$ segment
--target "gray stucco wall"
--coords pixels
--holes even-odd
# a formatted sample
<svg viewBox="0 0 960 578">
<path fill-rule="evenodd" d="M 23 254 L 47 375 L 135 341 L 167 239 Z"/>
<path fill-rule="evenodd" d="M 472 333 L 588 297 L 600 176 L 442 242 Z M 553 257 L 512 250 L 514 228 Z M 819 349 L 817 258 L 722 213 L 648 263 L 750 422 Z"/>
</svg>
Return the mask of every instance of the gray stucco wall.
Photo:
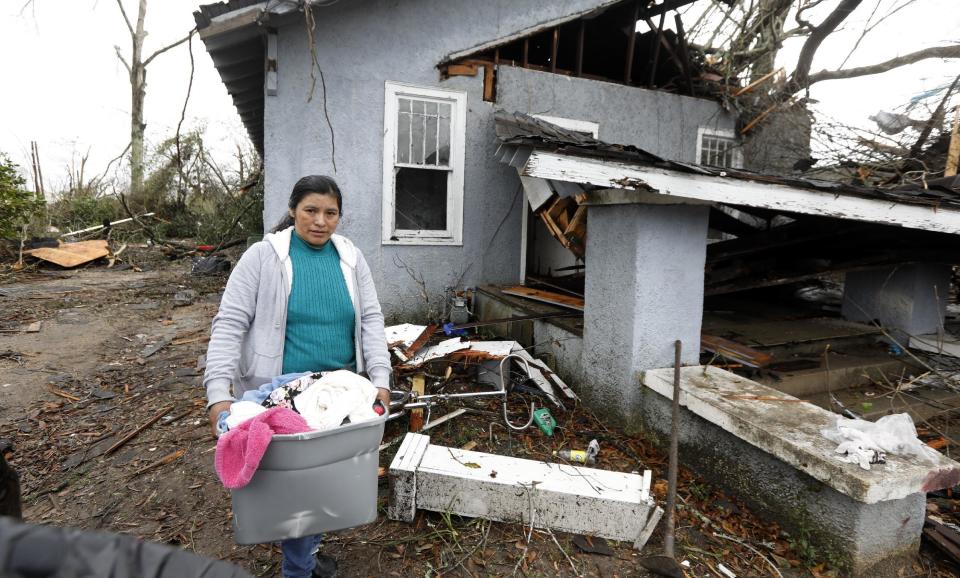
<svg viewBox="0 0 960 578">
<path fill-rule="evenodd" d="M 588 206 L 588 218 L 591 228 L 587 243 L 584 326 L 582 348 L 583 382 L 580 393 L 593 408 L 604 408 L 604 415 L 613 422 L 630 429 L 639 428 L 640 396 L 640 375 L 643 370 L 674 366 L 674 342 L 682 340 L 682 363 L 695 365 L 699 360 L 708 213 L 704 206 L 632 204 L 628 205 Z"/>
<path fill-rule="evenodd" d="M 266 187 L 264 219 L 269 229 L 284 213 L 288 193 L 298 178 L 308 173 L 334 175 L 344 193 L 344 216 L 339 230 L 360 246 L 370 264 L 385 312 L 390 320 L 412 320 L 440 312 L 443 288 L 460 280 L 460 286 L 519 282 L 521 197 L 515 170 L 496 162 L 493 114 L 496 107 L 599 121 L 601 139 L 637 145 L 676 160 L 694 160 L 697 125 L 714 121 L 733 126 L 712 102 L 582 79 L 575 79 L 509 67 L 500 67 L 497 105 L 482 101 L 483 74 L 440 81 L 436 65 L 448 55 L 556 18 L 607 3 L 602 0 L 571 0 L 551 2 L 496 0 L 481 2 L 438 0 L 369 0 L 339 3 L 315 10 L 318 26 L 315 34 L 317 61 L 324 74 L 327 109 L 335 138 L 336 171 L 331 160 L 331 133 L 324 115 L 324 95 L 319 77 L 311 100 L 311 59 L 304 23 L 296 18 L 278 29 L 278 95 L 266 97 L 264 122 Z M 384 81 L 467 91 L 468 99 L 462 246 L 398 246 L 381 244 L 381 226 Z M 423 287 L 411 277 L 408 270 L 422 280 Z"/>
<path fill-rule="evenodd" d="M 713 101 L 599 81 L 557 75 L 539 71 L 501 65 L 497 81 L 497 97 L 499 105 L 509 111 L 516 111 L 597 122 L 599 126 L 599 139 L 611 143 L 632 145 L 672 160 L 692 162 L 697 161 L 697 130 L 702 126 L 714 129 L 734 129 L 736 119 Z"/>
</svg>

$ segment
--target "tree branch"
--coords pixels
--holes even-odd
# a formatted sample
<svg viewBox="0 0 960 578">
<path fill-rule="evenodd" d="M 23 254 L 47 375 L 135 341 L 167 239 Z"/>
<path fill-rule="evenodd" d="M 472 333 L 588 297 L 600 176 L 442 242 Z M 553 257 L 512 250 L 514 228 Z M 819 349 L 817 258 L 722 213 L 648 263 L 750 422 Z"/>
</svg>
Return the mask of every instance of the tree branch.
<svg viewBox="0 0 960 578">
<path fill-rule="evenodd" d="M 121 62 L 125 67 L 129 75 L 133 73 L 130 66 L 123 55 L 119 46 L 115 46 L 116 55 Z"/>
<path fill-rule="evenodd" d="M 131 37 L 135 36 L 135 32 L 132 25 L 130 20 L 126 12 L 121 0 L 117 0 L 117 3 L 122 15 L 125 22 L 128 28 Z"/>
<path fill-rule="evenodd" d="M 188 35 L 175 42 L 160 49 L 155 52 L 144 61 L 143 66 L 145 67 L 150 64 L 153 59 L 163 53 L 189 40 L 192 36 L 198 29 L 194 28 L 188 34 Z"/>
<path fill-rule="evenodd" d="M 808 76 L 807 85 L 826 80 L 844 79 L 881 73 L 926 59 L 935 58 L 960 58 L 960 43 L 959 45 L 934 47 L 924 49 L 877 64 L 849 69 L 832 71 L 824 70 Z"/>
<path fill-rule="evenodd" d="M 820 25 L 815 28 L 802 47 L 801 52 L 790 83 L 792 93 L 809 86 L 809 71 L 815 54 L 824 40 L 858 7 L 862 0 L 842 0 Z"/>
</svg>

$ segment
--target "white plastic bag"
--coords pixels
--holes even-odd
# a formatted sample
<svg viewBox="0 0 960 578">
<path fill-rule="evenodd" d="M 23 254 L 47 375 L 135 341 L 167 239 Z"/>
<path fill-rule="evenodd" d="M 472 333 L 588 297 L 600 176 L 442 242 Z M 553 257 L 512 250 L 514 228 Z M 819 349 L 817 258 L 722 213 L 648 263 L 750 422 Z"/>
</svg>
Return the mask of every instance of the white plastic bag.
<svg viewBox="0 0 960 578">
<path fill-rule="evenodd" d="M 918 439 L 916 429 L 911 417 L 905 413 L 883 416 L 875 422 L 857 419 L 850 419 L 840 416 L 835 427 L 821 430 L 823 436 L 838 444 L 837 453 L 847 454 L 846 462 L 858 463 L 863 469 L 869 469 L 869 463 L 883 463 L 883 454 L 909 456 L 931 461 L 938 453 Z M 874 457 L 865 464 L 863 457 L 874 452 Z"/>
</svg>

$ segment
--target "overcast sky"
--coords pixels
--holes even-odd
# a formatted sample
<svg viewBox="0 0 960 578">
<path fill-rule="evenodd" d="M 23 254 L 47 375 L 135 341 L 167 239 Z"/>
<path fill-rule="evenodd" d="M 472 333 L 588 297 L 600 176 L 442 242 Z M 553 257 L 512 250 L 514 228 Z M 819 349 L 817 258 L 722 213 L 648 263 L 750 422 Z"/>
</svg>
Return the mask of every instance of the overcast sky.
<svg viewBox="0 0 960 578">
<path fill-rule="evenodd" d="M 0 123 L 0 149 L 26 170 L 31 140 L 38 143 L 48 190 L 66 182 L 66 167 L 89 151 L 87 175 L 99 174 L 129 141 L 129 87 L 126 70 L 115 55 L 115 44 L 129 54 L 130 37 L 114 0 L 36 0 L 21 12 L 26 0 L 0 0 L 0 48 L 6 57 L 0 99 L 3 117 Z M 819 109 L 850 124 L 867 123 L 866 117 L 881 109 L 890 110 L 925 90 L 947 83 L 960 71 L 960 63 L 931 60 L 880 75 L 854 80 L 825 82 L 814 85 L 812 96 L 821 101 Z M 899 15 L 875 29 L 845 66 L 851 67 L 874 63 L 927 46 L 948 44 L 960 40 L 960 0 L 916 0 Z M 232 142 L 245 139 L 243 127 L 201 41 L 193 39 L 196 72 L 185 127 L 207 126 L 207 139 L 227 159 Z M 189 80 L 189 57 L 185 44 L 158 57 L 148 68 L 145 116 L 148 145 L 174 134 Z M 202 2 L 186 0 L 154 0 L 148 4 L 146 54 L 183 37 L 194 25 L 192 13 Z M 839 66 L 874 5 L 881 2 L 881 10 L 910 0 L 866 0 L 845 26 L 848 31 L 832 35 L 817 54 L 812 71 Z M 781 58 L 789 69 L 795 61 L 798 44 L 786 46 Z M 135 19 L 136 1 L 124 0 L 130 18 Z"/>
</svg>

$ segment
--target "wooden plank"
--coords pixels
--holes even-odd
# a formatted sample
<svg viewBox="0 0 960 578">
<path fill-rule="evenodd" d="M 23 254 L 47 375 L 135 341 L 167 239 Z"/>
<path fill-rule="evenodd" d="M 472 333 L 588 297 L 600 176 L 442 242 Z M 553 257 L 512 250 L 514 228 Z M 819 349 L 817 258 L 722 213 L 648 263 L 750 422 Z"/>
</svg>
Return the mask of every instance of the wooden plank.
<svg viewBox="0 0 960 578">
<path fill-rule="evenodd" d="M 412 522 L 416 513 L 416 470 L 419 465 L 428 446 L 430 438 L 426 435 L 407 433 L 402 442 L 390 465 L 388 472 L 390 488 L 390 499 L 388 509 L 388 515 L 389 519 Z"/>
<path fill-rule="evenodd" d="M 477 76 L 479 68 L 478 65 L 474 63 L 468 64 L 451 64 L 446 66 L 446 75 L 450 77 L 459 76 Z"/>
<path fill-rule="evenodd" d="M 585 247 L 586 225 L 587 207 L 584 205 L 579 205 L 576 210 L 572 218 L 563 232 L 564 237 L 572 243 Z"/>
<path fill-rule="evenodd" d="M 607 190 L 590 193 L 589 204 L 623 204 L 639 202 L 657 202 L 658 197 L 671 203 L 686 202 L 680 199 L 721 203 L 879 223 L 960 235 L 960 210 L 944 206 L 936 207 L 892 202 L 888 200 L 849 196 L 785 185 L 682 172 L 645 165 L 569 156 L 545 151 L 534 151 L 521 172 L 524 176 L 594 185 Z"/>
<path fill-rule="evenodd" d="M 72 243 L 62 243 L 58 248 L 46 247 L 24 251 L 24 254 L 68 268 L 75 267 L 109 255 L 110 251 L 106 240 L 92 240 Z"/>
<path fill-rule="evenodd" d="M 632 72 L 635 53 L 636 38 L 637 34 L 635 28 L 639 18 L 640 2 L 635 0 L 632 15 L 632 20 L 628 24 L 627 30 L 629 34 L 625 58 L 624 78 L 623 82 L 630 85 L 632 78 Z"/>
<path fill-rule="evenodd" d="M 682 70 L 683 66 L 682 60 L 675 52 L 667 39 L 666 39 L 661 32 L 658 36 L 661 46 L 666 50 L 668 55 L 675 63 L 678 69 Z M 650 29 L 657 29 L 648 16 L 642 17 Z M 660 30 L 662 30 L 661 26 Z"/>
<path fill-rule="evenodd" d="M 768 365 L 772 360 L 772 356 L 742 344 L 721 337 L 710 335 L 702 332 L 700 337 L 701 345 L 701 349 L 721 356 L 729 360 L 734 361 L 753 368 L 759 368 Z"/>
<path fill-rule="evenodd" d="M 935 528 L 923 528 L 923 535 L 927 538 L 944 553 L 954 560 L 955 563 L 960 563 L 960 549 L 945 536 L 937 531 Z"/>
<path fill-rule="evenodd" d="M 655 81 L 661 46 L 663 42 L 663 29 L 665 17 L 665 12 L 660 14 L 659 24 L 656 29 L 656 33 L 653 40 L 654 44 L 653 51 L 653 56 L 649 75 L 648 86 L 653 88 L 655 85 Z M 652 21 L 651 23 L 648 18 L 647 24 L 652 26 Z"/>
<path fill-rule="evenodd" d="M 694 95 L 694 88 L 690 68 L 690 57 L 686 37 L 684 31 L 681 15 L 678 11 L 675 15 L 675 21 L 677 36 L 680 45 L 681 55 L 681 65 L 683 73 L 688 89 L 690 96 Z"/>
<path fill-rule="evenodd" d="M 409 432 L 418 432 L 423 428 L 424 422 L 424 409 L 414 409 L 410 411 L 409 426 Z M 416 374 L 411 378 L 412 384 L 411 390 L 418 395 L 423 395 L 425 392 L 425 376 L 422 374 Z"/>
<path fill-rule="evenodd" d="M 438 327 L 436 324 L 427 325 L 420 334 L 403 353 L 403 357 L 409 358 L 415 355 L 429 340 L 432 336 L 437 331 Z"/>
<path fill-rule="evenodd" d="M 492 64 L 488 64 L 484 66 L 484 83 L 483 100 L 487 102 L 495 102 L 495 69 Z"/>
<path fill-rule="evenodd" d="M 415 474 L 416 508 L 511 523 L 532 524 L 537 527 L 633 542 L 639 548 L 644 547 L 652 513 L 659 509 L 651 498 L 642 499 L 644 477 L 639 475 L 515 458 L 430 444 L 423 454 Z M 391 502 L 403 502 L 406 496 L 394 497 L 391 492 Z"/>
<path fill-rule="evenodd" d="M 529 37 L 525 37 L 523 41 L 522 58 L 522 67 L 526 69 L 529 65 Z"/>
<path fill-rule="evenodd" d="M 585 39 L 585 34 L 586 20 L 581 18 L 578 33 L 576 52 L 575 70 L 574 71 L 575 76 L 580 77 L 583 72 L 583 63 Z"/>
<path fill-rule="evenodd" d="M 960 104 L 955 109 L 954 121 L 951 133 L 944 176 L 947 177 L 956 175 L 960 161 L 960 135 L 958 135 L 958 127 L 960 127 Z"/>
<path fill-rule="evenodd" d="M 468 412 L 469 410 L 465 408 L 459 408 L 438 418 L 428 423 L 422 427 L 420 431 L 426 431 L 456 418 Z"/>
<path fill-rule="evenodd" d="M 549 379 L 563 391 L 564 395 L 570 399 L 577 401 L 578 397 L 560 377 L 549 367 L 542 361 L 534 357 L 518 344 L 517 344 L 513 352 L 523 357 L 532 365 L 538 368 L 543 375 Z"/>
<path fill-rule="evenodd" d="M 505 288 L 500 291 L 504 294 L 527 298 L 532 300 L 569 308 L 580 311 L 584 311 L 584 300 L 579 298 L 564 295 L 546 291 L 533 289 L 522 286 L 515 286 Z"/>
<path fill-rule="evenodd" d="M 550 70 L 552 73 L 556 73 L 557 69 L 558 45 L 559 43 L 559 28 L 554 28 L 552 35 L 552 46 L 551 59 Z"/>
</svg>

